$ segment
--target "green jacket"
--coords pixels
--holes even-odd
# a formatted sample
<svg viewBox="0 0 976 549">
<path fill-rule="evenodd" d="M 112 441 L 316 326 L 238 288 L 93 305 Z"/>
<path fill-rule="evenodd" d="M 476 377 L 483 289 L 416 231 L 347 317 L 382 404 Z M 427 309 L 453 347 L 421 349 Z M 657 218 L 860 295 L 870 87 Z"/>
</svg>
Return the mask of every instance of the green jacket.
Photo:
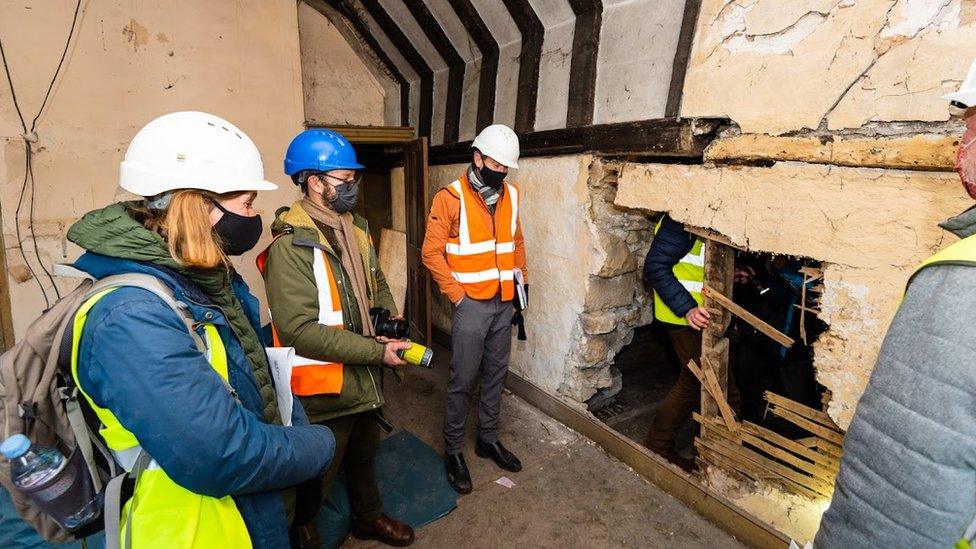
<svg viewBox="0 0 976 549">
<path fill-rule="evenodd" d="M 171 257 L 164 239 L 156 233 L 146 229 L 129 214 L 129 208 L 135 203 L 117 203 L 88 213 L 70 228 L 67 236 L 69 240 L 91 252 L 106 256 L 149 263 L 169 270 L 192 280 L 223 313 L 232 330 L 239 340 L 248 359 L 262 400 L 263 418 L 265 422 L 281 425 L 281 420 L 263 342 L 250 323 L 242 304 L 231 288 L 235 273 L 224 268 L 206 269 L 190 269 L 179 264 Z"/>
<path fill-rule="evenodd" d="M 275 328 L 283 345 L 295 347 L 297 354 L 309 358 L 344 363 L 342 390 L 340 396 L 322 395 L 300 398 L 311 422 L 320 422 L 339 417 L 376 409 L 383 405 L 382 382 L 384 345 L 364 336 L 358 304 L 351 290 L 352 283 L 335 251 L 301 204 L 297 202 L 290 208 L 282 208 L 272 226 L 272 233 L 277 237 L 269 249 L 264 273 L 267 298 Z M 339 284 L 345 328 L 340 330 L 318 323 L 318 299 L 313 269 L 314 247 L 323 251 Z M 396 314 L 396 306 L 382 271 L 364 218 L 354 215 L 354 222 L 362 260 L 366 269 L 370 306 L 383 307 Z"/>
</svg>

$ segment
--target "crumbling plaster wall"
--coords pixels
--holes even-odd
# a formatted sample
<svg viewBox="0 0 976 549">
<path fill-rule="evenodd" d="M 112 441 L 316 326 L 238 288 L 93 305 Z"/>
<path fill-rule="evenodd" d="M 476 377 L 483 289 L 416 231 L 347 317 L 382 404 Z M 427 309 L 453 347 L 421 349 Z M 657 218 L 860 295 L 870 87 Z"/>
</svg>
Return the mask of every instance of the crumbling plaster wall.
<svg viewBox="0 0 976 549">
<path fill-rule="evenodd" d="M 529 270 L 530 306 L 526 314 L 527 341 L 513 341 L 511 370 L 579 408 L 599 390 L 615 385 L 611 365 L 616 354 L 632 339 L 634 327 L 650 322 L 652 314 L 639 274 L 652 234 L 652 223 L 643 213 L 626 211 L 613 205 L 620 163 L 606 163 L 589 155 L 524 158 L 512 178 L 521 188 L 520 218 L 524 234 Z M 429 175 L 432 194 L 453 182 L 467 165 L 431 166 Z M 434 326 L 450 333 L 451 305 L 434 287 Z"/>
<path fill-rule="evenodd" d="M 815 344 L 815 364 L 819 381 L 834 393 L 828 412 L 842 428 L 846 428 L 872 369 L 887 325 L 897 306 L 910 272 L 926 257 L 954 239 L 936 226 L 940 220 L 971 205 L 954 174 L 821 166 L 799 163 L 778 163 L 771 167 L 718 167 L 679 165 L 629 164 L 622 169 L 616 205 L 655 212 L 666 212 L 682 223 L 714 229 L 741 246 L 753 250 L 815 258 L 824 262 L 825 282 L 822 317 L 831 327 Z"/>
<path fill-rule="evenodd" d="M 945 122 L 949 116 L 941 96 L 959 87 L 973 57 L 972 43 L 976 30 L 976 3 L 966 0 L 810 0 L 785 3 L 779 0 L 703 0 L 685 84 L 682 111 L 683 116 L 728 116 L 746 133 L 780 134 L 818 128 L 837 130 L 893 121 Z"/>
<path fill-rule="evenodd" d="M 71 261 L 82 252 L 64 239 L 68 226 L 87 211 L 112 203 L 117 193 L 118 165 L 131 138 L 150 119 L 177 110 L 204 110 L 226 117 L 255 140 L 264 160 L 267 177 L 281 186 L 278 191 L 260 194 L 256 205 L 268 225 L 276 208 L 292 201 L 298 193 L 280 168 L 287 142 L 301 129 L 304 118 L 297 3 L 274 0 L 246 0 L 214 3 L 183 0 L 168 2 L 105 0 L 82 3 L 83 12 L 61 76 L 38 123 L 34 160 L 35 189 L 34 216 L 41 261 L 50 269 L 52 263 Z M 29 125 L 53 72 L 70 24 L 74 3 L 64 0 L 28 0 L 0 3 L 0 33 L 21 105 Z M 36 283 L 27 273 L 15 235 L 14 218 L 24 174 L 24 157 L 20 126 L 5 81 L 0 86 L 0 197 L 6 253 L 16 336 L 20 336 L 45 305 Z M 39 269 L 27 226 L 30 191 L 19 220 L 26 254 L 51 295 L 50 285 Z M 252 252 L 238 261 L 243 274 L 259 297 L 264 295 Z M 71 288 L 77 281 L 64 278 L 60 287 Z M 267 231 L 259 247 L 267 244 Z"/>
</svg>

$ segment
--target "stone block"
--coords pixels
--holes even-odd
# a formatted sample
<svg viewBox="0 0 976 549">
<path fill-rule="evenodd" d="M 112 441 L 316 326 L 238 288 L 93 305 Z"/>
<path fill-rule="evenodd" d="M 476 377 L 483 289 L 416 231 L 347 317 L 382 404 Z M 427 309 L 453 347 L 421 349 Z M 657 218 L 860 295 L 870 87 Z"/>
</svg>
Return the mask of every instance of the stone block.
<svg viewBox="0 0 976 549">
<path fill-rule="evenodd" d="M 611 358 L 609 355 L 613 339 L 612 335 L 588 336 L 583 343 L 581 354 L 581 359 L 585 366 L 597 365 L 606 362 Z"/>
<path fill-rule="evenodd" d="M 583 329 L 586 334 L 595 335 L 607 334 L 615 330 L 618 318 L 615 313 L 608 311 L 600 311 L 602 312 L 588 313 L 584 314 L 580 317 Z"/>
<path fill-rule="evenodd" d="M 597 274 L 603 278 L 609 278 L 618 276 L 635 271 L 637 267 L 637 263 L 635 258 L 628 246 L 625 240 L 609 232 L 603 232 L 600 236 L 600 243 L 604 256 L 603 264 Z"/>
<path fill-rule="evenodd" d="M 638 286 L 637 274 L 631 273 L 619 277 L 607 279 L 594 276 L 589 277 L 584 305 L 584 311 L 591 312 L 615 308 L 633 304 L 635 292 Z"/>
</svg>

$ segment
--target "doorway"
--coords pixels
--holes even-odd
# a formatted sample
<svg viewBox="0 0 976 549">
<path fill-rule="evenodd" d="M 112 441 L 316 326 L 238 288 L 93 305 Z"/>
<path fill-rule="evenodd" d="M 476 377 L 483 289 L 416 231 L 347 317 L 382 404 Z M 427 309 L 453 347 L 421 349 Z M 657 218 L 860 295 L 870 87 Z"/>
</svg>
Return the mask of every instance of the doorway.
<svg viewBox="0 0 976 549">
<path fill-rule="evenodd" d="M 431 279 L 422 263 L 421 252 L 430 200 L 428 181 L 428 143 L 425 137 L 414 139 L 414 129 L 410 127 L 364 126 L 326 126 L 306 124 L 308 128 L 321 127 L 341 133 L 355 146 L 359 160 L 366 168 L 356 212 L 367 219 L 380 262 L 396 302 L 403 305 L 400 312 L 409 322 L 411 339 L 429 346 L 431 341 Z M 403 184 L 401 189 L 394 183 L 393 170 L 403 167 Z M 397 227 L 394 219 L 402 214 L 404 225 Z"/>
</svg>

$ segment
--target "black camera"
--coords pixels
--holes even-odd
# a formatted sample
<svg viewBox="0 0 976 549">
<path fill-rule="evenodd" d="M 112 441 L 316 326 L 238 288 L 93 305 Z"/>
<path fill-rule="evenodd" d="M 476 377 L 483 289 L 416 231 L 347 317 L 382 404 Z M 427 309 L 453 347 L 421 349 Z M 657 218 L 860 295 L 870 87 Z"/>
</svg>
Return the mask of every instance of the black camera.
<svg viewBox="0 0 976 549">
<path fill-rule="evenodd" d="M 393 319 L 389 310 L 379 307 L 375 307 L 369 310 L 371 320 L 375 335 L 385 337 L 391 339 L 403 339 L 407 337 L 409 328 L 407 319 Z"/>
</svg>

